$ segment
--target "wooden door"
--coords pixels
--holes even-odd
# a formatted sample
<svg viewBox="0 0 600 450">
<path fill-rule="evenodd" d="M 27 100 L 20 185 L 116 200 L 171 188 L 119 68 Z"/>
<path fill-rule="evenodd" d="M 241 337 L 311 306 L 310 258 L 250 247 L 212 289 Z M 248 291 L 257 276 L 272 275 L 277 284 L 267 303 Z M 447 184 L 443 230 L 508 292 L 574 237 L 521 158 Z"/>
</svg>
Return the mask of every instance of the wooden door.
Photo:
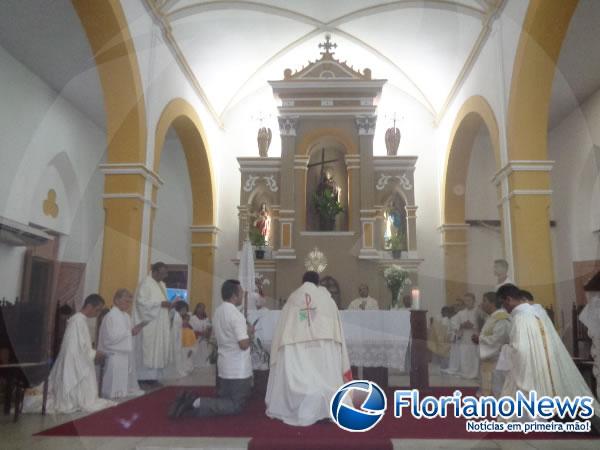
<svg viewBox="0 0 600 450">
<path fill-rule="evenodd" d="M 83 294 L 86 264 L 85 263 L 65 262 L 58 262 L 58 273 L 56 285 L 56 293 L 54 303 L 50 311 L 56 311 L 56 313 L 52 314 L 53 320 L 49 325 L 49 330 L 52 330 L 51 336 L 52 348 L 52 357 L 58 354 L 68 319 L 75 311 L 79 310 L 83 302 Z"/>
</svg>

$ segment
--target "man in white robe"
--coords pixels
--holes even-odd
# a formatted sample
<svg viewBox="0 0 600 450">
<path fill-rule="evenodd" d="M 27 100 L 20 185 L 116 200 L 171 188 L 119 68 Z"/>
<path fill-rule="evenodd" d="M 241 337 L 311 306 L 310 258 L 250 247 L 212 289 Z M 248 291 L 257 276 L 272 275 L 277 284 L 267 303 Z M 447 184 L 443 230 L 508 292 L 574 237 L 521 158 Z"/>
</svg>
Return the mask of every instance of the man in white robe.
<svg viewBox="0 0 600 450">
<path fill-rule="evenodd" d="M 497 294 L 503 302 L 505 309 L 511 313 L 512 319 L 512 327 L 508 349 L 510 364 L 501 396 L 515 397 L 518 389 L 526 395 L 531 391 L 536 391 L 539 396 L 554 396 L 574 398 L 576 396 L 593 396 L 589 388 L 573 362 L 561 339 L 553 326 L 548 326 L 537 309 L 527 303 L 519 288 L 513 285 L 509 284 L 503 286 L 498 290 Z M 600 405 L 595 401 L 593 406 L 596 416 L 600 416 Z"/>
<path fill-rule="evenodd" d="M 177 379 L 189 375 L 193 369 L 192 358 L 187 353 L 191 350 L 184 347 L 182 338 L 183 322 L 182 315 L 188 313 L 188 307 L 186 301 L 180 300 L 175 303 L 171 311 L 171 321 L 170 336 L 169 343 L 170 341 L 169 362 L 167 368 L 164 373 L 165 378 L 172 379 Z"/>
<path fill-rule="evenodd" d="M 302 286 L 291 294 L 282 311 L 271 347 L 270 368 L 266 397 L 267 415 L 294 426 L 308 426 L 322 419 L 329 418 L 329 407 L 332 396 L 342 384 L 352 379 L 352 376 L 338 309 L 333 299 L 327 290 L 319 285 L 319 275 L 315 272 L 308 272 L 304 274 Z"/>
<path fill-rule="evenodd" d="M 480 360 L 481 384 L 479 394 L 483 396 L 488 396 L 493 395 L 499 398 L 504 382 L 505 376 L 505 372 L 501 370 L 497 370 L 497 364 L 501 349 L 505 345 L 509 343 L 511 327 L 510 315 L 502 306 L 502 301 L 496 296 L 495 292 L 486 292 L 483 296 L 482 307 L 483 311 L 489 315 L 479 335 L 474 335 L 473 339 L 475 343 L 479 343 Z"/>
<path fill-rule="evenodd" d="M 526 290 L 521 290 L 521 295 L 527 302 L 530 305 L 535 309 L 539 316 L 543 321 L 548 323 L 549 325 L 555 327 L 545 307 L 541 303 L 536 303 L 534 297 L 532 293 Z"/>
<path fill-rule="evenodd" d="M 169 316 L 169 310 L 170 304 L 167 298 L 166 287 L 163 281 L 167 278 L 168 273 L 166 265 L 160 261 L 152 265 L 151 272 L 139 285 L 133 308 L 133 322 L 137 324 L 143 322 L 148 323 L 134 339 L 136 358 L 136 363 L 138 380 L 154 383 L 163 376 L 163 371 L 168 365 L 170 346 L 170 332 L 171 322 Z"/>
<path fill-rule="evenodd" d="M 361 283 L 358 288 L 359 297 L 353 300 L 349 305 L 347 309 L 350 310 L 378 310 L 379 306 L 377 300 L 369 296 L 369 288 L 367 284 Z"/>
<path fill-rule="evenodd" d="M 471 293 L 465 293 L 464 298 L 465 308 L 459 312 L 456 316 L 455 324 L 459 324 L 456 333 L 456 342 L 459 353 L 459 367 L 457 372 L 463 379 L 474 379 L 478 378 L 479 372 L 479 353 L 478 346 L 472 341 L 472 336 L 479 334 L 478 325 L 481 317 L 481 313 L 475 305 L 475 296 Z"/>
<path fill-rule="evenodd" d="M 98 343 L 98 349 L 106 354 L 102 379 L 101 393 L 102 397 L 114 399 L 131 396 L 137 396 L 143 394 L 138 385 L 133 350 L 133 336 L 137 335 L 144 326 L 143 322 L 132 326 L 129 313 L 133 300 L 132 294 L 126 289 L 118 289 L 113 299 L 113 306 L 108 314 L 103 319 L 100 327 Z"/>
<path fill-rule="evenodd" d="M 494 266 L 493 271 L 496 278 L 496 285 L 494 290 L 496 291 L 502 286 L 506 284 L 513 284 L 512 280 L 509 278 L 508 273 L 509 266 L 507 261 L 503 259 L 498 259 L 494 261 Z"/>
<path fill-rule="evenodd" d="M 449 319 L 448 324 L 448 340 L 450 343 L 450 347 L 448 359 L 448 364 L 446 368 L 440 369 L 443 374 L 457 375 L 460 368 L 460 343 L 458 340 L 458 336 L 460 329 L 460 323 L 459 321 L 460 317 L 458 314 L 464 307 L 464 300 L 461 298 L 456 300 L 455 304 L 452 307 L 452 314 Z"/>
<path fill-rule="evenodd" d="M 92 348 L 92 342 L 87 323 L 87 318 L 96 318 L 104 307 L 105 302 L 98 294 L 92 294 L 85 299 L 82 309 L 68 320 L 60 351 L 49 375 L 47 410 L 52 413 L 71 413 L 79 411 L 90 412 L 96 411 L 115 405 L 112 401 L 99 398 L 98 393 L 98 385 L 95 368 L 95 364 L 103 361 L 105 357 L 103 353 Z M 25 412 L 40 411 L 41 398 L 35 398 L 30 398 L 24 408 Z"/>
<path fill-rule="evenodd" d="M 432 319 L 428 334 L 427 346 L 432 355 L 432 362 L 437 363 L 442 371 L 448 368 L 449 360 L 449 355 L 451 344 L 449 338 L 449 329 L 451 313 L 451 307 L 447 306 L 443 306 L 441 312 L 441 317 L 435 317 Z"/>
</svg>

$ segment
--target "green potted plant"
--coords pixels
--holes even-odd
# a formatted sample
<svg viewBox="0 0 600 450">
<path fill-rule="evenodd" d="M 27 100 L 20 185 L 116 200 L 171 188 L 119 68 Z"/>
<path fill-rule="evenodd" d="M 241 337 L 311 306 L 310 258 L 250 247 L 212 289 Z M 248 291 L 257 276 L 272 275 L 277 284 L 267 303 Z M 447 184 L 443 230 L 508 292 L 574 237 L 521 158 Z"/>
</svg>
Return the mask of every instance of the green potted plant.
<svg viewBox="0 0 600 450">
<path fill-rule="evenodd" d="M 319 217 L 320 230 L 329 231 L 334 230 L 336 216 L 343 211 L 343 207 L 331 190 L 324 190 L 321 195 L 314 194 L 313 197 L 314 207 Z"/>
<path fill-rule="evenodd" d="M 257 228 L 252 228 L 249 233 L 249 238 L 251 243 L 255 249 L 255 255 L 256 259 L 264 259 L 265 251 L 266 239 Z"/>
<path fill-rule="evenodd" d="M 387 240 L 387 246 L 391 251 L 393 259 L 401 259 L 402 251 L 406 251 L 406 240 L 404 232 L 399 232 L 394 235 Z"/>
</svg>

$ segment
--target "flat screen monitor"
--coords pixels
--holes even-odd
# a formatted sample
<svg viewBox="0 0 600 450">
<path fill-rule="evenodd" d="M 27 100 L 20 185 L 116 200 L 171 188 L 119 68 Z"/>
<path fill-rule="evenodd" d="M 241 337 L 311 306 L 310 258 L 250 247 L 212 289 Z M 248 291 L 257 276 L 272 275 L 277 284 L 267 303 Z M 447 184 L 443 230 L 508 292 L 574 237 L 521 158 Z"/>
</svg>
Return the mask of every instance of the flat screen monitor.
<svg viewBox="0 0 600 450">
<path fill-rule="evenodd" d="M 179 300 L 183 300 L 187 302 L 188 302 L 188 293 L 186 289 L 168 288 L 167 289 L 167 296 L 169 301 L 172 302 L 176 299 Z"/>
</svg>

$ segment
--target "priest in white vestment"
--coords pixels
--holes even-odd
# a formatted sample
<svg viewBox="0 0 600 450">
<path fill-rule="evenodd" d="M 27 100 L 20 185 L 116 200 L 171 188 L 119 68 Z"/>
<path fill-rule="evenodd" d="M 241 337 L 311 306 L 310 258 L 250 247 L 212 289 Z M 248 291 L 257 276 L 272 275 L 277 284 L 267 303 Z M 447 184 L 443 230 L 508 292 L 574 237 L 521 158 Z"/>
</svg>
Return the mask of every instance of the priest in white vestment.
<svg viewBox="0 0 600 450">
<path fill-rule="evenodd" d="M 460 325 L 458 313 L 464 308 L 464 302 L 461 297 L 452 307 L 452 314 L 449 318 L 448 325 L 448 341 L 450 342 L 450 346 L 448 358 L 448 364 L 446 368 L 442 368 L 441 372 L 445 374 L 457 375 L 460 368 L 460 343 L 458 339 L 458 335 L 460 330 Z"/>
<path fill-rule="evenodd" d="M 170 346 L 170 330 L 171 324 L 169 314 L 170 303 L 167 298 L 166 287 L 163 281 L 167 278 L 168 273 L 166 265 L 160 261 L 152 265 L 151 272 L 139 285 L 133 307 L 133 322 L 137 324 L 142 322 L 147 323 L 134 340 L 134 344 L 136 355 L 136 363 L 138 380 L 155 382 L 163 376 L 163 371 L 168 365 Z"/>
<path fill-rule="evenodd" d="M 440 369 L 444 370 L 448 368 L 451 343 L 449 339 L 449 329 L 451 313 L 451 307 L 447 306 L 443 306 L 441 312 L 441 317 L 433 317 L 429 331 L 427 345 L 432 354 L 432 362 L 439 364 Z"/>
<path fill-rule="evenodd" d="M 379 306 L 377 300 L 369 296 L 369 288 L 367 284 L 361 283 L 358 288 L 359 297 L 353 300 L 349 305 L 347 309 L 350 310 L 378 310 Z"/>
<path fill-rule="evenodd" d="M 142 395 L 143 391 L 139 387 L 137 380 L 135 361 L 133 350 L 133 337 L 142 330 L 144 323 L 132 325 L 129 313 L 133 300 L 132 294 L 126 289 L 118 289 L 113 299 L 113 306 L 103 319 L 99 330 L 98 349 L 106 354 L 103 371 L 101 391 L 102 397 L 114 399 L 125 397 Z"/>
<path fill-rule="evenodd" d="M 478 324 L 482 315 L 479 309 L 475 305 L 475 296 L 471 293 L 465 293 L 464 298 L 465 308 L 457 313 L 455 323 L 459 327 L 455 331 L 456 335 L 456 339 L 455 343 L 458 349 L 459 363 L 457 374 L 464 379 L 474 379 L 478 378 L 479 372 L 479 353 L 478 346 L 473 341 L 472 336 L 479 334 Z"/>
<path fill-rule="evenodd" d="M 327 290 L 319 285 L 319 275 L 315 272 L 308 272 L 304 274 L 302 286 L 291 294 L 282 311 L 272 343 L 270 359 L 270 371 L 266 397 L 267 415 L 294 426 L 308 426 L 322 419 L 329 418 L 329 409 L 331 398 L 340 386 L 352 379 L 352 376 L 338 309 L 333 299 Z"/>
<path fill-rule="evenodd" d="M 91 412 L 100 410 L 115 405 L 112 401 L 99 398 L 95 364 L 104 361 L 104 353 L 92 349 L 92 342 L 87 323 L 87 318 L 96 318 L 104 307 L 105 302 L 98 294 L 92 294 L 86 298 L 81 311 L 73 315 L 68 321 L 59 353 L 49 375 L 47 410 L 52 413 L 73 413 L 78 411 Z M 41 408 L 42 396 L 36 396 L 27 399 L 23 407 L 24 412 L 38 412 Z"/>
<path fill-rule="evenodd" d="M 526 395 L 531 391 L 536 391 L 539 396 L 554 396 L 574 398 L 576 396 L 593 396 L 554 327 L 543 321 L 540 312 L 526 301 L 522 296 L 520 289 L 513 285 L 508 284 L 501 287 L 497 293 L 502 300 L 506 310 L 510 312 L 512 317 L 512 328 L 510 337 L 509 352 L 510 366 L 502 392 L 502 396 L 509 396 L 514 398 L 518 389 Z M 596 416 L 600 416 L 600 405 L 594 401 L 594 409 Z"/>
<path fill-rule="evenodd" d="M 483 311 L 489 315 L 479 335 L 474 336 L 474 342 L 479 344 L 481 383 L 479 394 L 483 396 L 488 396 L 493 395 L 498 398 L 503 388 L 505 377 L 505 371 L 499 370 L 497 368 L 498 359 L 503 346 L 509 343 L 511 327 L 510 315 L 502 306 L 502 301 L 497 296 L 495 292 L 486 292 L 483 296 L 482 307 Z"/>
<path fill-rule="evenodd" d="M 206 308 L 204 303 L 198 303 L 190 319 L 189 323 L 196 335 L 198 344 L 197 345 L 197 349 L 193 357 L 193 363 L 194 367 L 207 367 L 211 365 L 208 360 L 211 350 L 208 343 L 211 333 L 211 323 L 206 313 Z"/>
</svg>

